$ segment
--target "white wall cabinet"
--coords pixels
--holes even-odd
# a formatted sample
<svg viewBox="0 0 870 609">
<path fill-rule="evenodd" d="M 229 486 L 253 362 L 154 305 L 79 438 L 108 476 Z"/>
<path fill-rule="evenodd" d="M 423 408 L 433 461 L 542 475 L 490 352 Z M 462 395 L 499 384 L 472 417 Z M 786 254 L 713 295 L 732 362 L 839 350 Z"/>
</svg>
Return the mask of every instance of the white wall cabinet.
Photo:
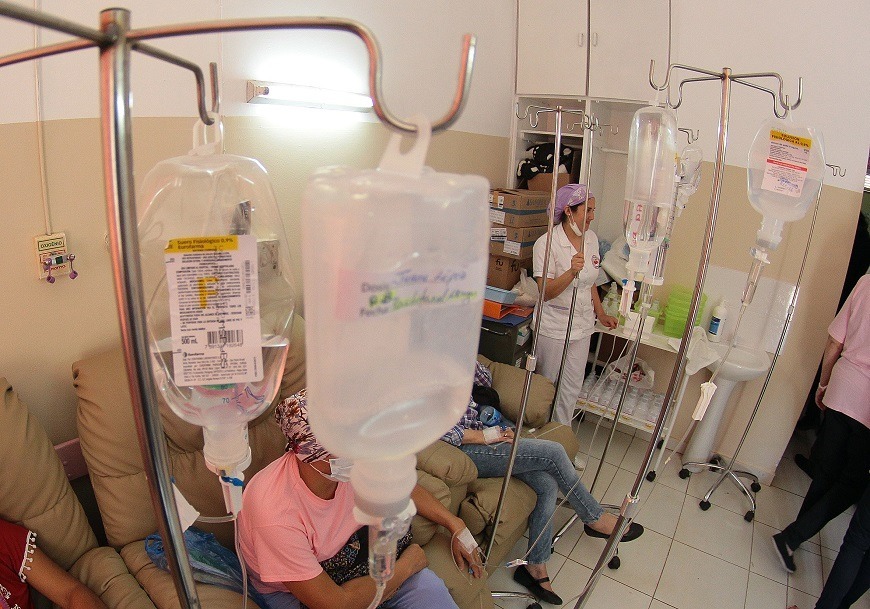
<svg viewBox="0 0 870 609">
<path fill-rule="evenodd" d="M 517 61 L 517 95 L 581 96 L 612 99 L 647 101 L 655 96 L 648 82 L 649 62 L 653 58 L 660 67 L 668 61 L 669 24 L 667 2 L 663 0 L 518 0 Z M 586 85 L 587 73 L 589 82 L 588 91 Z"/>
<path fill-rule="evenodd" d="M 586 0 L 518 0 L 517 63 L 517 95 L 585 95 L 586 89 L 587 55 L 587 13 Z"/>
</svg>

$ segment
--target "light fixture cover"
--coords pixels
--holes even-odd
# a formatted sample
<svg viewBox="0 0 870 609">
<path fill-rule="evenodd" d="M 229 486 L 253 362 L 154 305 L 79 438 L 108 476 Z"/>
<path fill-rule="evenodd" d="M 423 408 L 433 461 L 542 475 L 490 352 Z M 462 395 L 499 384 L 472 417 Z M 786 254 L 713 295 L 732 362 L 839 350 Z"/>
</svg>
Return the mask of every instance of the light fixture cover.
<svg viewBox="0 0 870 609">
<path fill-rule="evenodd" d="M 327 89 L 311 86 L 248 80 L 247 85 L 247 92 L 246 99 L 248 103 L 278 104 L 332 110 L 367 112 L 373 107 L 372 99 L 367 95 L 351 92 Z"/>
</svg>

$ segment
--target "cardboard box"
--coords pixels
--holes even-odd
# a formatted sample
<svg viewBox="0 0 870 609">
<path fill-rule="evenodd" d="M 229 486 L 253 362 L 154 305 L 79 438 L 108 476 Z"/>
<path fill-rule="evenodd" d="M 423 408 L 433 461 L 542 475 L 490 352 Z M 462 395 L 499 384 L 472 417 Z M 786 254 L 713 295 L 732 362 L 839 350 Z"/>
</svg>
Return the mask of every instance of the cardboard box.
<svg viewBox="0 0 870 609">
<path fill-rule="evenodd" d="M 550 196 L 549 188 L 540 191 L 503 189 L 492 190 L 490 194 L 490 208 L 500 210 L 527 211 L 545 211 L 548 207 Z"/>
<path fill-rule="evenodd" d="M 552 172 L 536 175 L 528 180 L 528 186 L 530 190 L 539 191 L 547 191 L 548 195 L 552 186 Z M 570 180 L 570 174 L 566 173 L 559 173 L 557 176 L 557 189 L 562 187 L 568 184 Z"/>
<path fill-rule="evenodd" d="M 534 242 L 542 235 L 546 233 L 547 226 L 519 227 L 512 227 L 499 224 L 491 224 L 491 241 L 517 241 L 523 243 Z"/>
<path fill-rule="evenodd" d="M 490 241 L 489 253 L 492 255 L 502 256 L 522 260 L 532 258 L 534 242 L 526 243 L 509 240 L 504 241 Z"/>
<path fill-rule="evenodd" d="M 493 224 L 499 224 L 515 228 L 536 227 L 547 226 L 548 222 L 548 215 L 546 209 L 540 210 L 531 210 L 525 211 L 506 209 L 498 209 L 490 208 L 490 222 Z"/>
<path fill-rule="evenodd" d="M 487 285 L 510 291 L 519 280 L 521 268 L 531 268 L 532 258 L 521 260 L 503 256 L 498 256 L 490 255 L 487 279 Z"/>
</svg>

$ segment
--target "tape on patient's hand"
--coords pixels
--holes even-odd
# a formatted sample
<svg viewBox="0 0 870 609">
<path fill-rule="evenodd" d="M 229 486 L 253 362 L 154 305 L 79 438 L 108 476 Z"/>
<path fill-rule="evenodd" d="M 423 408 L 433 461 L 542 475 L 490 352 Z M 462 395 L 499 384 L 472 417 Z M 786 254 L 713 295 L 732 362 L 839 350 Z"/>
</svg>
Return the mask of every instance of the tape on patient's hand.
<svg viewBox="0 0 870 609">
<path fill-rule="evenodd" d="M 467 527 L 461 531 L 457 534 L 457 538 L 460 543 L 465 551 L 470 554 L 473 553 L 476 548 L 478 548 L 478 544 L 471 533 Z"/>
<path fill-rule="evenodd" d="M 492 427 L 488 427 L 483 430 L 483 434 L 484 440 L 486 444 L 490 444 L 498 441 L 502 439 L 503 434 L 503 430 L 497 426 Z"/>
</svg>

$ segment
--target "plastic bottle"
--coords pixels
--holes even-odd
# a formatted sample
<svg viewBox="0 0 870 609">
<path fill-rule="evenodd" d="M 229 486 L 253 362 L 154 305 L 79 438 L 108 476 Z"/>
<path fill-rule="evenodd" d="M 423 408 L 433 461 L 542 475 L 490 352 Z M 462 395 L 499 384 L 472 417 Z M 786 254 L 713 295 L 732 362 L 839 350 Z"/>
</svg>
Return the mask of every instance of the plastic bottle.
<svg viewBox="0 0 870 609">
<path fill-rule="evenodd" d="M 727 318 L 728 311 L 724 300 L 714 307 L 712 314 L 707 335 L 709 340 L 712 342 L 719 342 L 724 328 L 724 324 Z"/>
<path fill-rule="evenodd" d="M 590 399 L 590 393 L 592 389 L 598 380 L 597 375 L 592 371 L 585 379 L 582 385 L 580 396 L 581 399 Z"/>
<path fill-rule="evenodd" d="M 626 240 L 630 248 L 630 256 L 626 267 L 629 272 L 644 274 L 648 271 L 650 255 L 662 242 L 665 236 L 670 209 L 673 205 L 676 185 L 678 152 L 676 143 L 677 125 L 673 111 L 661 107 L 651 106 L 639 109 L 634 115 L 629 140 L 624 206 L 624 226 Z"/>
</svg>

